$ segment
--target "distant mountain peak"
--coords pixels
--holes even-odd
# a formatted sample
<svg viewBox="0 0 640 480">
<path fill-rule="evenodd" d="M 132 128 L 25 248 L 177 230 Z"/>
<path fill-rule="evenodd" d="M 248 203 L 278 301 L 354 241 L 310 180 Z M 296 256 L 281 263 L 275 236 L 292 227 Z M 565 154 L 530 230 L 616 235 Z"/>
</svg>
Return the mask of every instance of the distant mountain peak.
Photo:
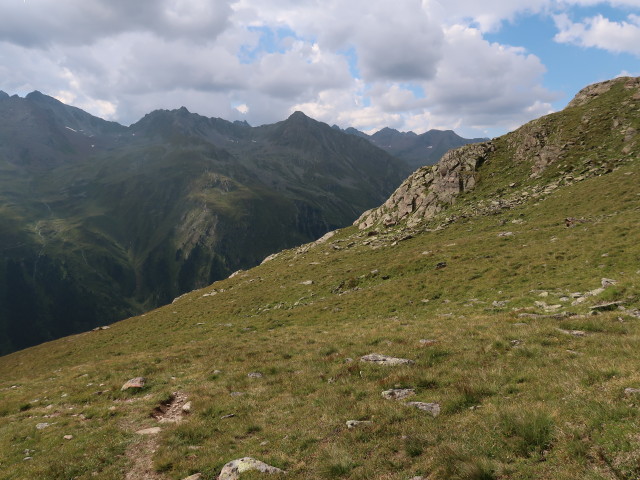
<svg viewBox="0 0 640 480">
<path fill-rule="evenodd" d="M 5 92 L 1 90 L 0 91 L 0 99 L 10 98 L 9 97 L 9 95 Z"/>
<path fill-rule="evenodd" d="M 307 119 L 309 118 L 304 112 L 300 111 L 296 111 L 290 115 L 289 118 L 290 119 L 296 119 L 300 118 Z"/>
</svg>

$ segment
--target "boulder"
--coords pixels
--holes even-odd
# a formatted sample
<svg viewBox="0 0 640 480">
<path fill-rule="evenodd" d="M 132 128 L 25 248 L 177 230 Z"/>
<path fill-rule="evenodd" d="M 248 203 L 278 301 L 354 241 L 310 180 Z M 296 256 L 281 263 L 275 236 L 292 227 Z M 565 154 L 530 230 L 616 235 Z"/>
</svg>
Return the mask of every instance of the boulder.
<svg viewBox="0 0 640 480">
<path fill-rule="evenodd" d="M 224 465 L 218 477 L 218 480 L 237 480 L 240 478 L 239 474 L 248 471 L 257 471 L 270 474 L 287 473 L 282 470 L 250 457 L 244 457 L 231 461 Z"/>
<path fill-rule="evenodd" d="M 146 383 L 146 378 L 144 377 L 136 377 L 129 380 L 122 386 L 121 390 L 124 391 L 133 388 L 140 389 L 144 387 Z"/>
</svg>

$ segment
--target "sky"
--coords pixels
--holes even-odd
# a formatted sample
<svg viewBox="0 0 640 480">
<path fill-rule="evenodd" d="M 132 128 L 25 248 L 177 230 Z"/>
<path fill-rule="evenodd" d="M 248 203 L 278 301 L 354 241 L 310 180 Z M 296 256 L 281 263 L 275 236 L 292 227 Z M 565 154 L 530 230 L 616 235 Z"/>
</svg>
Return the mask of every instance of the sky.
<svg viewBox="0 0 640 480">
<path fill-rule="evenodd" d="M 532 119 L 562 109 L 583 86 L 623 75 L 640 76 L 640 0 L 277 0 L 2 0 L 0 6 L 0 90 L 22 96 L 35 89 L 103 118 L 129 125 L 155 109 L 186 108 L 201 115 L 247 121 L 253 126 L 281 121 L 298 109 L 315 119 L 344 128 L 353 127 L 372 133 L 384 127 L 420 133 L 433 129 L 451 129 L 466 137 L 494 137 L 514 129 Z"/>
</svg>

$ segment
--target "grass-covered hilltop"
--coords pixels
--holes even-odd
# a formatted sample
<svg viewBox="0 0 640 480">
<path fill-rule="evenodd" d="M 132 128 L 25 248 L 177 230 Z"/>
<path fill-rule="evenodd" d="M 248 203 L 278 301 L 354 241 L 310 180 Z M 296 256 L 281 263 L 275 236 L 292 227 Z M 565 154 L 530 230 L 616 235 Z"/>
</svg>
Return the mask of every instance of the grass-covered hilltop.
<svg viewBox="0 0 640 480">
<path fill-rule="evenodd" d="M 111 326 L 54 341 L 0 358 L 0 479 L 260 479 L 588 479 L 635 480 L 640 472 L 640 78 L 621 78 L 585 88 L 564 111 L 538 119 L 503 137 L 448 153 L 438 165 L 417 170 L 381 208 L 365 213 L 354 225 L 309 244 L 279 253 L 261 265 L 177 298 L 172 304 Z"/>
</svg>

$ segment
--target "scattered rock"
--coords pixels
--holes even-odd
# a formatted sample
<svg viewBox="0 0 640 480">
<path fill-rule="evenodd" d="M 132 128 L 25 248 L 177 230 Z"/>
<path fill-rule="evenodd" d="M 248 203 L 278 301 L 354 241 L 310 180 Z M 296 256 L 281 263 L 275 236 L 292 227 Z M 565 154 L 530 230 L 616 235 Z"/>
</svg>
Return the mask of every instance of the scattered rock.
<svg viewBox="0 0 640 480">
<path fill-rule="evenodd" d="M 149 427 L 151 428 L 142 429 L 135 432 L 136 434 L 143 435 L 155 435 L 160 433 L 162 428 L 158 427 Z"/>
<path fill-rule="evenodd" d="M 299 283 L 302 285 L 312 285 L 314 283 L 313 280 L 307 280 Z"/>
<path fill-rule="evenodd" d="M 247 375 L 250 378 L 262 378 L 263 376 L 263 374 L 259 372 L 252 372 Z"/>
<path fill-rule="evenodd" d="M 357 426 L 362 425 L 366 425 L 374 423 L 371 421 L 348 420 L 345 425 L 350 429 L 356 428 Z"/>
<path fill-rule="evenodd" d="M 202 475 L 201 473 L 197 473 L 183 479 L 184 480 L 200 480 L 202 479 Z"/>
<path fill-rule="evenodd" d="M 492 304 L 492 306 L 497 308 L 504 307 L 507 305 L 508 301 L 493 301 Z"/>
<path fill-rule="evenodd" d="M 152 416 L 161 423 L 179 423 L 182 419 L 183 414 L 188 413 L 191 408 L 191 403 L 187 401 L 187 395 L 182 392 L 173 392 L 168 401 L 164 402 L 154 409 Z M 187 410 L 184 409 L 188 405 Z"/>
<path fill-rule="evenodd" d="M 361 362 L 374 363 L 380 365 L 388 366 L 407 365 L 411 365 L 415 363 L 414 361 L 408 359 L 398 358 L 383 355 L 376 353 L 371 353 L 373 354 L 366 355 L 360 358 Z"/>
<path fill-rule="evenodd" d="M 565 334 L 574 336 L 579 337 L 584 337 L 586 336 L 586 332 L 578 330 L 567 330 L 558 328 L 557 330 Z"/>
<path fill-rule="evenodd" d="M 146 383 L 146 378 L 144 377 L 136 377 L 129 380 L 122 386 L 121 390 L 124 391 L 131 388 L 135 388 L 140 389 L 144 387 Z"/>
<path fill-rule="evenodd" d="M 447 267 L 447 263 L 445 262 L 440 262 L 436 264 L 435 269 L 437 270 L 442 269 Z"/>
<path fill-rule="evenodd" d="M 272 474 L 283 473 L 287 473 L 282 470 L 250 457 L 244 457 L 233 461 L 232 461 L 224 465 L 218 478 L 218 480 L 237 480 L 240 478 L 239 474 L 243 472 L 255 470 L 264 473 Z"/>
<path fill-rule="evenodd" d="M 615 280 L 606 278 L 602 278 L 601 280 L 601 284 L 602 288 L 607 288 L 607 287 L 616 285 L 618 282 Z"/>
<path fill-rule="evenodd" d="M 226 419 L 235 417 L 235 414 L 231 413 L 233 414 L 228 414 L 221 417 L 220 418 L 222 419 Z"/>
<path fill-rule="evenodd" d="M 391 390 L 386 390 L 381 393 L 382 397 L 386 399 L 393 400 L 397 400 L 397 401 L 405 399 L 416 394 L 414 389 L 389 389 Z"/>
<path fill-rule="evenodd" d="M 636 395 L 640 394 L 640 388 L 634 388 L 628 387 L 630 388 L 625 388 L 624 393 L 624 394 L 628 396 L 632 395 Z"/>
<path fill-rule="evenodd" d="M 36 429 L 38 430 L 42 430 L 49 427 L 50 425 L 49 423 L 43 422 L 44 423 L 39 423 L 36 425 Z"/>
<path fill-rule="evenodd" d="M 498 234 L 498 237 L 507 237 L 514 236 L 514 233 L 509 231 L 507 232 L 502 232 Z"/>
<path fill-rule="evenodd" d="M 110 328 L 109 326 L 101 326 L 97 327 L 91 330 L 93 331 L 97 331 L 106 330 Z"/>
<path fill-rule="evenodd" d="M 440 413 L 440 405 L 436 403 L 414 402 L 407 402 L 405 405 L 420 409 L 421 410 L 430 413 L 433 417 L 437 417 Z"/>
<path fill-rule="evenodd" d="M 617 309 L 620 306 L 625 302 L 622 301 L 615 301 L 613 302 L 601 303 L 593 306 L 591 307 L 593 311 L 609 311 Z"/>
<path fill-rule="evenodd" d="M 420 339 L 419 342 L 420 346 L 424 346 L 422 347 L 433 345 L 437 343 L 439 341 L 432 339 Z"/>
<path fill-rule="evenodd" d="M 64 434 L 63 439 L 68 440 L 70 440 L 74 438 L 73 435 L 65 435 Z"/>
</svg>

